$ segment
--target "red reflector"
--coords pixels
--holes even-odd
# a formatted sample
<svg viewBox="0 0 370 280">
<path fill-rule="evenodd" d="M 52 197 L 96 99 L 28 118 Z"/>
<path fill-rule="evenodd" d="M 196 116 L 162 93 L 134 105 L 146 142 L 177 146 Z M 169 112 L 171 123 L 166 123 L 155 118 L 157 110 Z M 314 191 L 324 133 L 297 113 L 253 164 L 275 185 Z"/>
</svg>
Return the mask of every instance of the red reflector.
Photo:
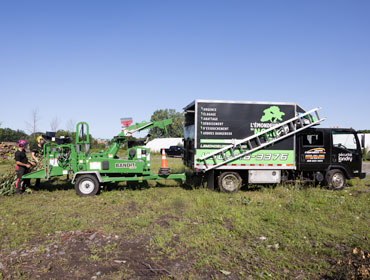
<svg viewBox="0 0 370 280">
<path fill-rule="evenodd" d="M 133 120 L 132 118 L 121 118 L 121 123 L 125 128 L 126 126 L 126 128 L 132 124 Z"/>
<path fill-rule="evenodd" d="M 46 169 L 46 173 L 48 173 L 48 169 Z"/>
</svg>

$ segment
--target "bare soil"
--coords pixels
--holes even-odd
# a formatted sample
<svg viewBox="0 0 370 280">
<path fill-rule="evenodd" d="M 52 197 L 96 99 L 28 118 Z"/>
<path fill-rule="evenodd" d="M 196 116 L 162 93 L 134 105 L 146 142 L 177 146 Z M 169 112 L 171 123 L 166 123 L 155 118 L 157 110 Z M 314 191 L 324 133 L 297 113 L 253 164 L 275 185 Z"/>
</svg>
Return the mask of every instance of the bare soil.
<svg viewBox="0 0 370 280">
<path fill-rule="evenodd" d="M 6 279 L 111 279 L 144 279 L 179 278 L 174 275 L 181 275 L 181 270 L 184 268 L 188 269 L 187 265 L 177 263 L 176 260 L 168 260 L 162 256 L 160 261 L 156 260 L 155 256 L 157 252 L 151 252 L 148 248 L 148 236 L 138 236 L 134 239 L 128 239 L 123 236 L 119 236 L 105 233 L 101 231 L 69 231 L 67 232 L 60 232 L 45 239 L 38 239 L 30 242 L 31 246 L 27 248 L 0 254 L 2 276 Z"/>
<path fill-rule="evenodd" d="M 43 239 L 34 239 L 27 248 L 0 253 L 0 279 L 125 279 L 185 279 L 185 275 L 191 270 L 191 261 L 188 257 L 176 260 L 166 258 L 166 256 L 157 257 L 159 252 L 154 252 L 150 250 L 148 245 L 149 237 L 144 235 L 139 235 L 134 239 L 112 234 L 107 234 L 102 231 L 78 231 L 58 232 Z M 329 275 L 325 275 L 320 279 L 334 280 L 343 279 L 370 279 L 370 252 L 343 246 L 337 250 L 343 251 L 344 258 L 340 260 L 331 260 L 334 269 Z M 241 279 L 234 275 L 220 277 L 220 273 L 209 266 L 209 270 L 198 275 L 200 280 L 211 277 L 215 279 Z M 168 224 L 167 219 L 172 217 L 163 217 L 155 223 L 164 227 Z M 226 219 L 227 226 L 233 226 Z M 172 242 L 176 242 L 175 236 Z"/>
</svg>

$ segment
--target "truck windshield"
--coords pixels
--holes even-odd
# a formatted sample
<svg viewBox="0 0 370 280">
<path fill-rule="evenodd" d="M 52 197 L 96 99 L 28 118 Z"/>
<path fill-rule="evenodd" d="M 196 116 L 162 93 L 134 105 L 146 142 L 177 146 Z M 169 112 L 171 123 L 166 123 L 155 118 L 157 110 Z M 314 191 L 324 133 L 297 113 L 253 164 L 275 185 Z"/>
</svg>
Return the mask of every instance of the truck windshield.
<svg viewBox="0 0 370 280">
<path fill-rule="evenodd" d="M 333 131 L 333 145 L 336 147 L 345 149 L 350 150 L 356 150 L 357 148 L 357 143 L 356 138 L 354 134 L 349 132 L 343 132 Z"/>
</svg>

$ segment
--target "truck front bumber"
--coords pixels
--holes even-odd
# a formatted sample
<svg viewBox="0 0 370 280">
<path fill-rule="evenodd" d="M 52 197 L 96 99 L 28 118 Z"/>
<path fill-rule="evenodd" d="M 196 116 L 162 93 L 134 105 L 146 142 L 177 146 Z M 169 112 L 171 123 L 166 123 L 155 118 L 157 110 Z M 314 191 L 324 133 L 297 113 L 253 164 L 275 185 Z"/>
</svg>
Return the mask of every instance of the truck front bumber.
<svg viewBox="0 0 370 280">
<path fill-rule="evenodd" d="M 362 172 L 361 174 L 360 172 L 358 178 L 360 179 L 364 179 L 366 176 L 366 172 Z"/>
</svg>

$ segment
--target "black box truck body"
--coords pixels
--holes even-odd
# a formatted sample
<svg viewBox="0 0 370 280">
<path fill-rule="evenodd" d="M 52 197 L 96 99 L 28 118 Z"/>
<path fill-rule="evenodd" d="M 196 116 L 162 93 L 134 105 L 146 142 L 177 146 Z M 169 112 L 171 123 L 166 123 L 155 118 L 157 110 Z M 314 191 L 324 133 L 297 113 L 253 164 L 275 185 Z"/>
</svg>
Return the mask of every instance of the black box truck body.
<svg viewBox="0 0 370 280">
<path fill-rule="evenodd" d="M 206 174 L 209 186 L 218 185 L 222 191 L 232 192 L 238 190 L 243 183 L 264 184 L 277 183 L 299 179 L 326 184 L 333 188 L 339 189 L 343 187 L 346 179 L 366 176 L 362 171 L 361 146 L 355 131 L 351 129 L 328 129 L 316 128 L 324 119 L 320 119 L 317 112 L 319 108 L 307 112 L 295 103 L 220 101 L 216 100 L 195 100 L 184 108 L 185 117 L 184 124 L 184 164 L 193 170 L 195 174 L 202 173 Z"/>
</svg>

